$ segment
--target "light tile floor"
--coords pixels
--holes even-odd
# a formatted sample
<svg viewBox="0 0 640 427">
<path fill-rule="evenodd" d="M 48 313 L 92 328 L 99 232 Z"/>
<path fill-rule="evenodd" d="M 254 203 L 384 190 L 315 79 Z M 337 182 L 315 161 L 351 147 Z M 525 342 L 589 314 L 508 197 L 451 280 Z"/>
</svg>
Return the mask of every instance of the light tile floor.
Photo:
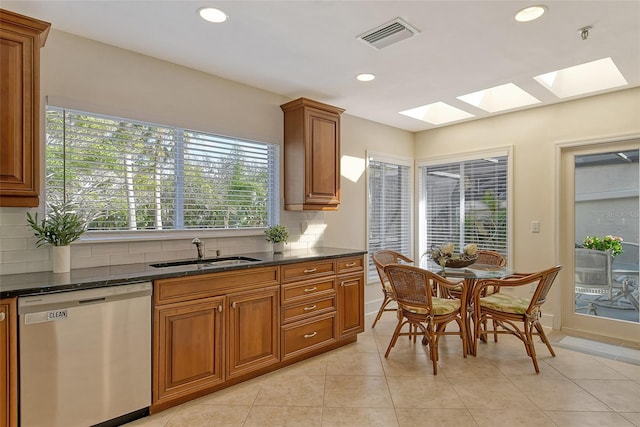
<svg viewBox="0 0 640 427">
<path fill-rule="evenodd" d="M 640 349 L 633 343 L 624 347 L 627 361 L 615 360 L 615 347 L 611 357 L 606 355 L 598 343 L 581 338 L 567 337 L 558 333 L 549 334 L 557 357 L 551 357 L 543 344 L 536 345 L 541 372 L 537 376 L 520 340 L 510 336 L 501 336 L 498 342 L 480 343 L 477 357 L 463 358 L 460 339 L 452 335 L 441 340 L 438 376 L 434 376 L 427 352 L 420 343 L 414 344 L 406 338 L 400 340 L 386 360 L 384 354 L 395 325 L 395 315 L 387 313 L 372 331 L 372 316 L 367 316 L 367 330 L 359 336 L 358 342 L 131 423 L 128 427 L 271 426 L 332 426 L 517 426 L 521 427 L 568 426 L 640 426 Z M 568 346 L 561 341 L 571 338 Z"/>
</svg>

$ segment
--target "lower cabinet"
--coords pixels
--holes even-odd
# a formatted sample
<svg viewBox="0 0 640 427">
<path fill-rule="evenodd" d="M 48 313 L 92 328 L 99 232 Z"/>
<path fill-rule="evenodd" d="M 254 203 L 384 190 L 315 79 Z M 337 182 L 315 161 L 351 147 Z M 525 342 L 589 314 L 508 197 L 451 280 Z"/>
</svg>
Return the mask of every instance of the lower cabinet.
<svg viewBox="0 0 640 427">
<path fill-rule="evenodd" d="M 358 257 L 339 259 L 337 262 L 337 273 L 338 327 L 338 338 L 343 339 L 350 336 L 354 336 L 364 331 L 364 257 Z"/>
<path fill-rule="evenodd" d="M 337 289 L 338 295 L 338 313 L 339 317 L 338 322 L 338 337 L 342 338 L 360 333 L 364 331 L 364 278 L 362 274 L 357 275 L 343 276 L 338 278 L 338 285 Z"/>
<path fill-rule="evenodd" d="M 17 398 L 17 381 L 18 377 L 17 372 L 17 322 L 16 299 L 12 298 L 10 299 L 0 299 L 0 427 L 13 427 L 17 426 L 17 417 L 18 413 Z"/>
<path fill-rule="evenodd" d="M 227 361 L 227 378 L 231 378 L 280 362 L 279 310 L 279 285 L 264 289 L 228 294 L 229 318 L 228 324 Z"/>
<path fill-rule="evenodd" d="M 155 383 L 153 397 L 154 404 L 186 396 L 198 391 L 207 389 L 224 382 L 223 363 L 223 341 L 225 296 L 165 305 L 154 309 L 154 334 L 156 338 L 155 371 Z"/>
<path fill-rule="evenodd" d="M 152 414 L 159 411 L 305 358 L 355 341 L 357 333 L 364 332 L 364 256 L 359 256 L 287 264 L 157 280 L 154 284 L 154 332 Z"/>
</svg>

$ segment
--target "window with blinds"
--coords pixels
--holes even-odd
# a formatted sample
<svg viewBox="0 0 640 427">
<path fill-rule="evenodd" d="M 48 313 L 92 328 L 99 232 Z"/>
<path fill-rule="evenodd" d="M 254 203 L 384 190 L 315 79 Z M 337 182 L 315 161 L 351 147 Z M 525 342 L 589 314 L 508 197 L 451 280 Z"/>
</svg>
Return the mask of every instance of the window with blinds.
<svg viewBox="0 0 640 427">
<path fill-rule="evenodd" d="M 89 230 L 118 230 L 123 231 L 197 229 L 227 229 L 264 227 L 277 222 L 278 206 L 278 145 L 219 136 L 195 131 L 76 111 L 48 106 L 46 125 L 46 197 L 49 202 L 71 202 L 94 215 L 100 215 L 89 225 Z"/>
<path fill-rule="evenodd" d="M 496 251 L 506 256 L 508 252 L 508 155 L 502 155 L 468 160 L 452 163 L 419 165 L 420 219 L 421 252 L 429 251 L 433 246 L 438 246 L 450 242 L 454 243 L 458 252 L 465 244 L 476 243 L 479 248 Z"/>
<path fill-rule="evenodd" d="M 367 169 L 368 177 L 368 245 L 369 261 L 368 270 L 369 280 L 378 280 L 378 275 L 370 256 L 379 249 L 390 249 L 401 253 L 407 256 L 411 256 L 411 178 L 412 174 L 410 161 L 406 161 L 370 156 Z"/>
</svg>

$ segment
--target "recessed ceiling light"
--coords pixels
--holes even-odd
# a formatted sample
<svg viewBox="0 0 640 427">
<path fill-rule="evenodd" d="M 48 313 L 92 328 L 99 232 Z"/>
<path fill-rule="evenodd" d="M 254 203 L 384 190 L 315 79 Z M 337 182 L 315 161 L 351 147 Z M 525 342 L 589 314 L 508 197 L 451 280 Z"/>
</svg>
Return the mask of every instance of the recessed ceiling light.
<svg viewBox="0 0 640 427">
<path fill-rule="evenodd" d="M 546 6 L 540 5 L 528 7 L 519 11 L 515 16 L 516 21 L 521 22 L 527 22 L 535 20 L 541 17 L 546 11 Z"/>
<path fill-rule="evenodd" d="M 502 85 L 457 97 L 458 99 L 491 113 L 517 108 L 539 103 L 540 101 L 519 87 L 512 83 Z"/>
<path fill-rule="evenodd" d="M 437 102 L 432 104 L 422 106 L 399 112 L 401 114 L 423 121 L 436 125 L 443 124 L 474 117 L 474 115 L 459 109 L 443 102 Z"/>
<path fill-rule="evenodd" d="M 356 76 L 356 79 L 360 81 L 365 82 L 371 81 L 375 79 L 375 75 L 367 73 L 363 73 Z"/>
<path fill-rule="evenodd" d="M 218 9 L 210 7 L 205 7 L 198 9 L 198 14 L 205 20 L 209 22 L 216 23 L 221 23 L 226 21 L 228 17 L 225 13 Z"/>
<path fill-rule="evenodd" d="M 533 78 L 559 98 L 565 98 L 627 85 L 628 83 L 610 57 L 575 66 L 548 73 Z"/>
</svg>

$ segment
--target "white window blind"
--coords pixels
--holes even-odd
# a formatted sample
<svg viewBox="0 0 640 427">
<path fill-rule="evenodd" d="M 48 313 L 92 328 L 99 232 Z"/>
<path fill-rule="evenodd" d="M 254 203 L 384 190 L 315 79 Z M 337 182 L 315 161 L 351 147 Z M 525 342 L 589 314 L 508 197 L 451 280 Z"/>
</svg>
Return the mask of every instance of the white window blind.
<svg viewBox="0 0 640 427">
<path fill-rule="evenodd" d="M 401 253 L 411 257 L 411 168 L 410 163 L 398 160 L 370 157 L 368 164 L 368 243 L 369 263 L 368 270 L 369 280 L 378 280 L 378 275 L 370 256 L 379 249 L 390 249 Z"/>
<path fill-rule="evenodd" d="M 144 230 L 258 228 L 277 222 L 278 176 L 278 146 L 271 144 L 237 139 L 177 128 L 47 106 L 46 188 L 47 200 L 72 202 L 84 209 L 100 216 L 90 224 L 89 230 Z"/>
<path fill-rule="evenodd" d="M 419 166 L 420 186 L 419 192 L 422 209 L 419 218 L 421 241 L 421 252 L 428 251 L 434 246 L 438 246 L 448 242 L 454 243 L 458 252 L 465 244 L 476 243 L 480 249 L 494 250 L 506 256 L 508 252 L 508 196 L 508 157 L 504 155 L 467 160 L 459 162 Z"/>
</svg>

